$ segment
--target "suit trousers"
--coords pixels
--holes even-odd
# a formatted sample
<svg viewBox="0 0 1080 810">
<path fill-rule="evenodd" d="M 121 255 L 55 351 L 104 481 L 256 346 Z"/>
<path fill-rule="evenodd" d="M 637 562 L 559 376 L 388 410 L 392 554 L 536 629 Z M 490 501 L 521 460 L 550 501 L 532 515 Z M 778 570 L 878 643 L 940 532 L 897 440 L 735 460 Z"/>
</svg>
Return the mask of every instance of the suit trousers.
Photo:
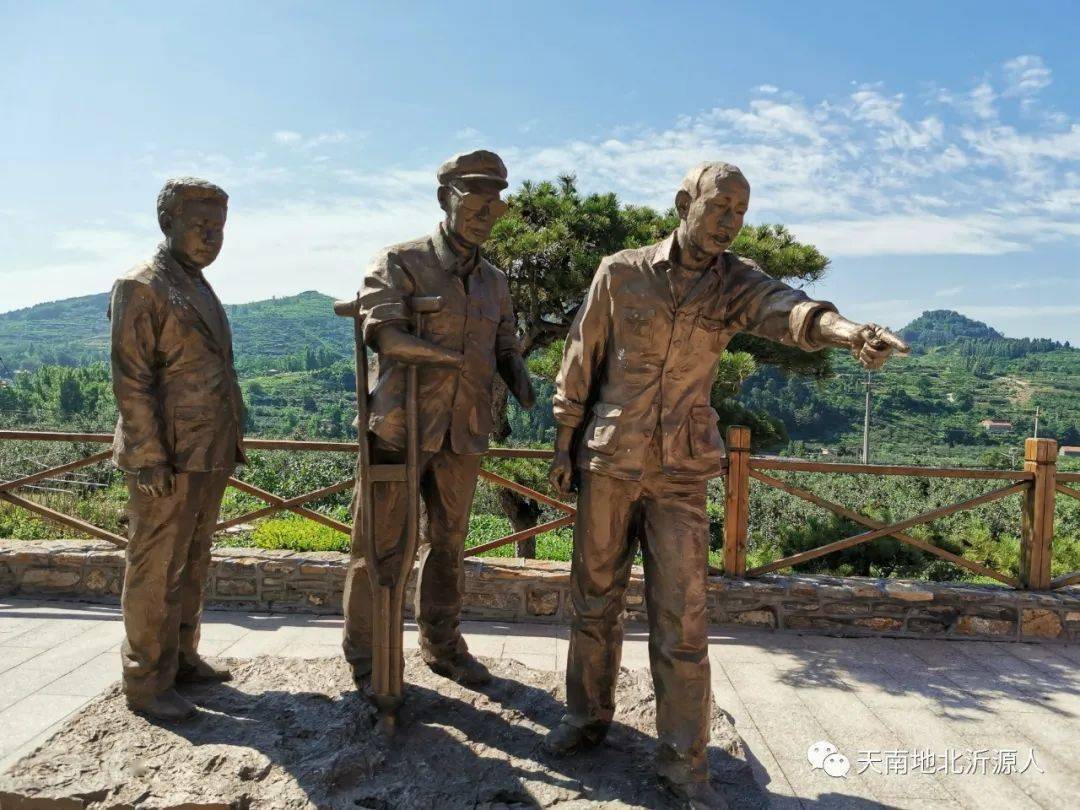
<svg viewBox="0 0 1080 810">
<path fill-rule="evenodd" d="M 421 453 L 420 494 L 426 518 L 422 523 L 419 547 L 419 572 L 414 598 L 414 613 L 419 627 L 421 651 L 426 661 L 448 660 L 468 650 L 459 628 L 463 579 L 462 558 L 472 503 L 482 459 L 481 454 L 457 454 L 450 448 L 449 433 L 442 448 L 435 453 Z M 345 622 L 343 647 L 346 658 L 358 675 L 370 671 L 372 635 L 372 590 L 363 555 L 362 537 L 354 536 L 344 593 Z M 382 565 L 397 566 L 404 539 L 408 492 L 407 484 L 400 482 L 378 482 L 374 486 L 376 548 Z M 389 449 L 376 443 L 372 452 L 374 464 L 404 464 L 404 451 Z M 359 512 L 361 502 L 358 491 L 354 498 L 353 513 L 356 527 L 361 525 Z"/>
<path fill-rule="evenodd" d="M 676 481 L 662 475 L 659 444 L 655 440 L 646 457 L 646 467 L 639 481 L 624 480 L 589 471 L 582 471 L 571 573 L 571 594 L 575 611 L 570 634 L 567 673 L 567 715 L 564 721 L 583 729 L 594 741 L 604 737 L 614 714 L 614 694 L 620 665 L 622 638 L 620 616 L 638 538 L 642 546 L 649 635 L 649 656 L 657 702 L 658 770 L 678 783 L 707 779 L 706 750 L 712 703 L 708 649 L 706 598 L 708 535 L 705 481 Z"/>
<path fill-rule="evenodd" d="M 129 529 L 122 606 L 126 637 L 122 647 L 123 687 L 128 694 L 155 695 L 172 688 L 178 667 L 197 661 L 204 585 L 207 576 L 213 531 L 218 519 L 221 500 L 233 469 L 175 473 L 173 493 L 157 498 L 139 492 L 134 474 L 127 474 Z"/>
</svg>

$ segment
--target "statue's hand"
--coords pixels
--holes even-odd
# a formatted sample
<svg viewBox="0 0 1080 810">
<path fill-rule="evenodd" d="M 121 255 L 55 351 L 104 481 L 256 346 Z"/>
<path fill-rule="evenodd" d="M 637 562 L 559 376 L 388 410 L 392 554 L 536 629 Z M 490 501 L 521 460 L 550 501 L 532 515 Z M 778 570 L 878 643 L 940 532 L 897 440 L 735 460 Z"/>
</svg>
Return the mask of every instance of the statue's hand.
<svg viewBox="0 0 1080 810">
<path fill-rule="evenodd" d="M 564 497 L 570 495 L 573 478 L 573 468 L 569 451 L 556 449 L 555 453 L 549 469 L 548 480 L 554 490 Z"/>
<path fill-rule="evenodd" d="M 910 353 L 910 346 L 903 341 L 898 335 L 887 329 L 872 323 L 862 325 L 851 339 L 851 353 L 866 369 L 880 369 L 893 352 L 903 356 Z"/>
<path fill-rule="evenodd" d="M 159 465 L 140 469 L 137 474 L 137 488 L 143 494 L 152 497 L 163 497 L 171 495 L 174 489 L 175 479 L 173 469 L 168 465 Z"/>
</svg>

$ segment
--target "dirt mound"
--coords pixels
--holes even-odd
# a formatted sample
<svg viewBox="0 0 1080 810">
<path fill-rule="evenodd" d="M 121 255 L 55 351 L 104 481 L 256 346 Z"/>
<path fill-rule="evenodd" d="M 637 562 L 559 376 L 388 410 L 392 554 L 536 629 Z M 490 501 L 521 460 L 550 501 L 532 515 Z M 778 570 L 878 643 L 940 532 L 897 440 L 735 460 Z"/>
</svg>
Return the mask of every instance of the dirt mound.
<svg viewBox="0 0 1080 810">
<path fill-rule="evenodd" d="M 654 693 L 647 672 L 623 670 L 618 693 L 619 714 L 606 746 L 566 759 L 548 756 L 539 746 L 545 733 L 562 715 L 562 676 L 510 662 L 488 662 L 496 679 L 481 691 L 472 691 L 431 673 L 413 653 L 406 662 L 407 693 L 397 736 L 388 744 L 373 732 L 374 710 L 354 689 L 344 660 L 263 658 L 232 662 L 235 679 L 229 683 L 187 688 L 185 693 L 203 709 L 197 718 L 182 724 L 154 724 L 129 712 L 115 685 L 69 721 L 49 741 L 0 777 L 0 806 L 7 808 L 53 807 L 76 808 L 371 808 L 668 807 L 672 804 L 651 777 L 654 740 Z M 753 781 L 739 737 L 724 712 L 714 708 L 709 756 L 714 780 L 734 807 L 764 807 L 768 801 Z"/>
</svg>

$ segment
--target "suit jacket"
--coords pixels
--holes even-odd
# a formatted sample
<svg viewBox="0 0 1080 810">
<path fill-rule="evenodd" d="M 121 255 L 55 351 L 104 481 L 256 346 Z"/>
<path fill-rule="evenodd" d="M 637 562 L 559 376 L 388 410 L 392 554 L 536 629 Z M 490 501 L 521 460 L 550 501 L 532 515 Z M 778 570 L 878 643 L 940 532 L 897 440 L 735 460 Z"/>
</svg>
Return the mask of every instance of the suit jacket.
<svg viewBox="0 0 1080 810">
<path fill-rule="evenodd" d="M 223 307 L 208 285 L 201 288 L 162 246 L 152 260 L 138 266 L 114 283 L 110 307 L 112 384 L 119 412 L 113 447 L 115 464 L 126 472 L 168 463 L 177 473 L 229 469 L 245 461 L 242 449 L 244 409 L 233 361 L 231 333 Z"/>
<path fill-rule="evenodd" d="M 676 301 L 669 277 L 675 241 L 674 234 L 658 244 L 623 251 L 603 260 L 568 333 L 554 398 L 554 417 L 559 423 L 583 430 L 579 442 L 578 466 L 627 480 L 640 479 L 645 453 L 658 429 L 661 434 L 663 472 L 670 477 L 697 481 L 720 474 L 725 450 L 710 395 L 721 354 L 736 333 L 746 332 L 810 351 L 819 349 L 808 335 L 816 313 L 835 309 L 831 303 L 811 300 L 806 294 L 766 275 L 752 262 L 727 251 L 703 272 L 681 301 Z"/>
<path fill-rule="evenodd" d="M 365 342 L 377 348 L 376 332 L 385 325 L 395 323 L 409 331 L 411 315 L 407 301 L 414 296 L 442 296 L 443 310 L 424 316 L 422 339 L 466 355 L 463 369 L 421 367 L 419 373 L 419 417 L 421 450 L 432 453 L 441 449 L 448 430 L 453 452 L 475 455 L 486 451 L 492 426 L 492 383 L 497 369 L 513 392 L 527 376 L 516 334 L 516 322 L 505 274 L 477 253 L 459 257 L 440 227 L 433 235 L 389 247 L 378 254 L 368 268 L 360 292 Z M 370 397 L 369 428 L 387 446 L 403 449 L 405 442 L 405 365 L 380 356 L 378 378 Z"/>
</svg>

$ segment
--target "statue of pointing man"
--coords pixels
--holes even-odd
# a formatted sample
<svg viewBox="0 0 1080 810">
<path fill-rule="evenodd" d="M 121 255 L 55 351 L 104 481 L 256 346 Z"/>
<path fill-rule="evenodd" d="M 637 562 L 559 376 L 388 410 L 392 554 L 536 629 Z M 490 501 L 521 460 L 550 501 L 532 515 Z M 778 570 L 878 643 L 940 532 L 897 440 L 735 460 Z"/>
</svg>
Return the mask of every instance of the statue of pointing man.
<svg viewBox="0 0 1080 810">
<path fill-rule="evenodd" d="M 711 707 L 706 608 L 708 534 L 706 483 L 722 473 L 724 447 L 710 393 L 721 353 L 735 334 L 745 332 L 809 351 L 834 346 L 849 348 L 866 367 L 879 368 L 893 351 L 908 351 L 897 335 L 871 324 L 857 324 L 839 315 L 834 307 L 768 276 L 753 263 L 726 250 L 742 227 L 750 196 L 750 185 L 737 167 L 713 161 L 688 173 L 674 199 L 680 220 L 676 231 L 658 244 L 623 251 L 603 259 L 568 334 L 554 399 L 554 414 L 559 425 L 550 477 L 555 489 L 568 493 L 576 466 L 581 478 L 570 583 L 574 609 L 567 665 L 567 713 L 545 742 L 551 752 L 563 755 L 602 741 L 612 720 L 622 638 L 619 618 L 638 536 L 642 546 L 650 641 L 650 660 L 657 698 L 658 774 L 663 784 L 693 807 L 725 807 L 708 780 L 706 753 Z"/>
</svg>

